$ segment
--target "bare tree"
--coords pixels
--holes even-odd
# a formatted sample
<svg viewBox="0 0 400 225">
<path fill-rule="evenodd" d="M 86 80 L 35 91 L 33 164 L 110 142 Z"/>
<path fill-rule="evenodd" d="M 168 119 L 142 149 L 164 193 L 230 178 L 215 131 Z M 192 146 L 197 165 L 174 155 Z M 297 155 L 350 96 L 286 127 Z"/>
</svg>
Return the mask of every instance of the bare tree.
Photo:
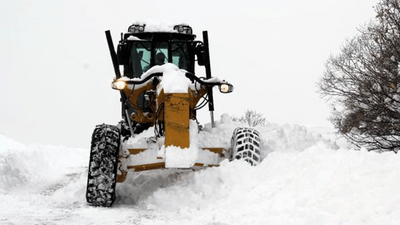
<svg viewBox="0 0 400 225">
<path fill-rule="evenodd" d="M 367 26 L 360 28 L 358 35 L 346 43 L 339 55 L 330 57 L 327 62 L 325 72 L 319 83 L 320 93 L 331 101 L 334 107 L 331 119 L 337 130 L 358 147 L 364 146 L 370 150 L 387 151 L 397 152 L 400 148 L 400 76 L 399 72 L 400 50 L 400 0 L 381 0 L 375 8 L 377 15 Z"/>
<path fill-rule="evenodd" d="M 232 120 L 235 121 L 241 121 L 239 122 L 247 123 L 249 126 L 254 127 L 258 125 L 265 125 L 266 121 L 266 118 L 263 116 L 264 115 L 253 110 L 246 110 L 244 116 L 239 117 L 241 118 L 232 117 Z"/>
</svg>

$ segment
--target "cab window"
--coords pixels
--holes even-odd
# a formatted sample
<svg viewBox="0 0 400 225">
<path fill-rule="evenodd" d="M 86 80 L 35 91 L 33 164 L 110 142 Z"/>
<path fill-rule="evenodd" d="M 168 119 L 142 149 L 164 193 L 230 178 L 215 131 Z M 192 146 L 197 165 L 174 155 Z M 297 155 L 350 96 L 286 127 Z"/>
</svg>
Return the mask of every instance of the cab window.
<svg viewBox="0 0 400 225">
<path fill-rule="evenodd" d="M 149 42 L 134 42 L 132 45 L 130 59 L 130 65 L 129 65 L 131 69 L 133 74 L 132 77 L 139 77 L 150 68 L 151 52 L 151 43 Z"/>
<path fill-rule="evenodd" d="M 188 71 L 189 71 L 190 61 L 187 43 L 174 43 L 171 45 L 172 59 L 172 63 L 179 67 L 180 69 L 184 69 Z"/>
</svg>

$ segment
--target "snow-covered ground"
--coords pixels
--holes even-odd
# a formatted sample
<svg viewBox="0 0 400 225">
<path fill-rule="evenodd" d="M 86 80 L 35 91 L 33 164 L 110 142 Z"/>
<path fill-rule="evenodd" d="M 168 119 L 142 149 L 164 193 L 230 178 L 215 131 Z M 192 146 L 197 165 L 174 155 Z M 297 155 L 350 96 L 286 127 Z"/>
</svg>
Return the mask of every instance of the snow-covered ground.
<svg viewBox="0 0 400 225">
<path fill-rule="evenodd" d="M 73 149 L 61 146 L 23 145 L 0 134 L 0 224 L 169 224 L 211 224 L 215 225 L 246 224 L 336 224 L 376 224 L 395 225 L 400 221 L 400 155 L 389 153 L 378 154 L 370 152 L 350 150 L 341 144 L 337 144 L 333 134 L 319 128 L 307 128 L 296 125 L 284 125 L 269 124 L 257 127 L 261 134 L 263 161 L 258 167 L 252 167 L 241 161 L 228 162 L 224 161 L 221 166 L 197 171 L 164 170 L 130 173 L 126 181 L 117 185 L 117 199 L 112 208 L 99 208 L 87 206 L 85 196 L 87 169 L 89 149 Z M 235 127 L 240 125 L 224 117 L 217 123 L 218 127 L 211 131 L 219 138 L 228 138 Z"/>
</svg>

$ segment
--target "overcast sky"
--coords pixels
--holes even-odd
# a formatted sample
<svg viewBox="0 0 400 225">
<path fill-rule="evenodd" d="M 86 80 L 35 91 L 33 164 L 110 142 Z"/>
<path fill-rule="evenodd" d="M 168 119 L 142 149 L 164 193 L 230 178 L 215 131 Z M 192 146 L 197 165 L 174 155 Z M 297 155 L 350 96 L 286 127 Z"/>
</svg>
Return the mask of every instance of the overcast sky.
<svg viewBox="0 0 400 225">
<path fill-rule="evenodd" d="M 354 36 L 357 32 L 356 28 L 370 20 L 374 15 L 373 7 L 378 0 L 275 0 L 217 1 L 205 0 L 193 2 L 185 0 L 153 1 L 57 0 L 0 0 L 0 133 L 26 144 L 36 143 L 89 148 L 92 131 L 97 123 L 116 124 L 120 119 L 119 93 L 109 87 L 114 76 L 104 32 L 111 29 L 115 45 L 121 32 L 126 32 L 127 27 L 136 20 L 151 20 L 190 24 L 200 40 L 203 29 L 209 31 L 212 75 L 227 80 L 235 86 L 235 91 L 227 96 L 215 92 L 216 120 L 224 113 L 239 116 L 248 108 L 264 114 L 268 121 L 281 124 L 328 125 L 329 107 L 316 92 L 316 83 L 323 73 L 324 64 L 330 55 L 338 53 L 345 40 Z M 205 108 L 200 117 L 201 123 L 209 123 L 208 112 Z"/>
</svg>

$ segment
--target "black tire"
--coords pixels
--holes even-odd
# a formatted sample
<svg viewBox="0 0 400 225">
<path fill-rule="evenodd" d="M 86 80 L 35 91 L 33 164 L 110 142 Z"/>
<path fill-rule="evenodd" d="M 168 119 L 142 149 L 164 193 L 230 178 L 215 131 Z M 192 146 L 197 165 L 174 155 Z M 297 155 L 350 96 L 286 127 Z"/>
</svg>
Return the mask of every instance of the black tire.
<svg viewBox="0 0 400 225">
<path fill-rule="evenodd" d="M 86 197 L 88 204 L 94 206 L 111 207 L 115 199 L 115 192 L 117 175 L 118 155 L 120 140 L 120 132 L 117 126 L 102 124 L 101 125 L 97 125 L 92 135 L 91 150 L 88 171 L 88 177 Z"/>
<path fill-rule="evenodd" d="M 253 128 L 243 127 L 239 127 L 234 130 L 233 135 L 231 140 L 232 148 L 232 158 L 234 159 L 243 160 L 247 162 L 253 166 L 259 165 L 261 161 L 260 146 L 260 141 L 259 132 Z"/>
</svg>

